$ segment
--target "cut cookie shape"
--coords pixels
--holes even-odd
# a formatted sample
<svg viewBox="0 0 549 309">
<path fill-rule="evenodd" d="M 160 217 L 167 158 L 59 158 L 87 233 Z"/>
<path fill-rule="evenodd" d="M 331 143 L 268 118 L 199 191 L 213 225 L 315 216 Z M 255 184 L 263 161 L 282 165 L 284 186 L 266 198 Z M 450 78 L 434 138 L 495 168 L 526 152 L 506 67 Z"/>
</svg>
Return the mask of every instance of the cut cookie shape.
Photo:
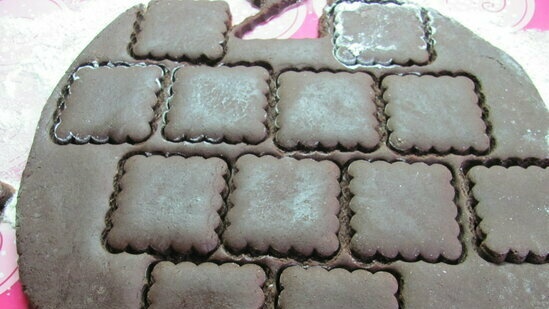
<svg viewBox="0 0 549 309">
<path fill-rule="evenodd" d="M 195 142 L 205 140 L 209 142 L 222 142 L 235 143 L 244 142 L 256 144 L 264 140 L 268 134 L 265 124 L 267 113 L 265 109 L 268 103 L 267 99 L 269 74 L 263 67 L 241 67 L 183 67 L 177 70 L 173 87 L 173 96 L 169 104 L 170 108 L 166 116 L 167 123 L 164 129 L 165 137 L 171 141 L 189 140 Z"/>
<path fill-rule="evenodd" d="M 68 93 L 65 97 L 57 113 L 54 135 L 57 142 L 82 144 L 87 142 L 102 143 L 110 142 L 117 144 L 128 142 L 141 142 L 147 139 L 152 133 L 151 123 L 155 120 L 155 113 L 154 108 L 158 101 L 157 94 L 161 90 L 160 81 L 164 73 L 160 67 L 152 66 L 109 66 L 93 67 L 85 66 L 76 71 L 68 88 Z"/>
<path fill-rule="evenodd" d="M 395 277 L 389 273 L 382 271 L 374 273 L 361 269 L 350 272 L 348 270 L 336 268 L 329 271 L 320 267 L 311 267 L 306 269 L 300 266 L 294 266 L 286 269 L 281 273 L 280 282 L 282 289 L 278 301 L 279 309 L 300 309 L 305 308 L 326 309 L 339 308 L 352 309 L 375 308 L 385 309 L 392 308 L 400 308 L 396 296 L 398 289 L 398 283 Z"/>
<path fill-rule="evenodd" d="M 471 169 L 468 176 L 473 183 L 472 193 L 474 198 L 478 203 L 474 209 L 476 214 L 480 220 L 477 230 L 481 237 L 480 248 L 486 258 L 492 262 L 501 263 L 505 261 L 519 263 L 526 261 L 537 263 L 544 263 L 548 261 L 549 255 L 549 195 L 547 190 L 549 182 L 549 169 L 533 166 L 526 168 L 515 166 L 507 168 L 500 166 L 494 166 L 489 168 L 478 166 Z"/>
<path fill-rule="evenodd" d="M 319 256 L 328 256 L 334 254 L 339 246 L 337 235 L 339 224 L 337 216 L 340 208 L 337 197 L 340 191 L 338 180 L 340 172 L 338 167 L 330 161 L 315 161 L 310 159 L 298 160 L 291 158 L 278 159 L 270 156 L 258 157 L 251 155 L 245 155 L 236 162 L 237 171 L 233 179 L 234 189 L 229 198 L 233 206 L 227 213 L 228 226 L 223 236 L 224 244 L 232 251 L 240 252 L 248 247 L 254 252 L 265 253 L 271 248 L 278 253 L 287 255 L 292 248 L 298 255 L 309 256 L 315 251 Z"/>
<path fill-rule="evenodd" d="M 365 149 L 372 149 L 379 143 L 380 137 L 377 131 L 378 122 L 375 116 L 376 107 L 373 101 L 374 93 L 372 88 L 373 80 L 369 75 L 362 73 L 336 73 L 324 72 L 320 73 L 308 72 L 286 72 L 279 75 L 277 93 L 278 99 L 276 124 L 279 128 L 276 134 L 276 141 L 282 148 L 291 149 L 299 145 L 309 149 L 319 148 L 333 148 L 339 145 L 345 149 L 353 149 L 359 146 Z"/>
<path fill-rule="evenodd" d="M 451 184 L 452 175 L 447 168 L 439 164 L 427 165 L 423 163 L 408 164 L 403 162 L 390 163 L 378 161 L 372 163 L 365 161 L 355 161 L 349 167 L 348 171 L 352 178 L 350 182 L 350 190 L 353 196 L 349 206 L 354 213 L 350 224 L 355 233 L 351 240 L 351 250 L 362 259 L 372 259 L 378 255 L 382 258 L 392 260 L 400 257 L 406 261 L 415 261 L 421 258 L 429 262 L 436 262 L 441 258 L 448 261 L 455 261 L 461 256 L 462 246 L 458 238 L 461 229 L 456 221 L 457 208 L 453 201 L 455 191 Z"/>
<path fill-rule="evenodd" d="M 420 11 L 415 7 L 390 3 L 355 3 L 339 3 L 335 9 L 335 31 L 334 35 L 335 41 L 334 45 L 336 58 L 345 65 L 389 65 L 396 64 L 401 65 L 420 64 L 427 64 L 430 58 L 430 53 L 428 49 L 428 39 L 425 30 L 423 18 Z"/>
<path fill-rule="evenodd" d="M 148 292 L 147 297 L 149 304 L 149 309 L 178 308 L 184 309 L 207 308 L 240 309 L 257 309 L 262 308 L 264 301 L 264 296 L 262 288 L 266 279 L 263 269 L 253 264 L 247 264 L 242 266 L 232 263 L 218 265 L 211 263 L 204 263 L 197 265 L 189 262 L 185 262 L 175 265 L 170 262 L 161 262 L 154 266 L 151 277 L 153 283 Z"/>
<path fill-rule="evenodd" d="M 475 90 L 475 83 L 466 76 L 441 76 L 437 77 L 429 75 L 422 76 L 410 75 L 401 76 L 393 75 L 383 79 L 382 86 L 384 90 L 383 98 L 387 103 L 385 112 L 389 117 L 387 125 L 390 132 L 389 139 L 390 145 L 400 151 L 406 152 L 414 150 L 425 152 L 435 151 L 442 153 L 453 151 L 459 153 L 465 153 L 471 150 L 478 152 L 485 152 L 489 150 L 490 140 L 479 103 L 479 98 Z"/>
<path fill-rule="evenodd" d="M 467 256 L 467 260 L 457 265 L 440 264 L 430 264 L 421 262 L 413 263 L 404 263 L 396 267 L 404 286 L 400 295 L 407 308 L 424 308 L 429 309 L 452 308 L 529 308 L 544 309 L 549 307 L 549 300 L 546 295 L 549 288 L 549 265 L 518 264 L 496 264 L 484 261 L 473 253 Z"/>
<path fill-rule="evenodd" d="M 199 60 L 204 57 L 208 60 L 216 60 L 222 57 L 225 37 L 230 21 L 229 7 L 226 2 L 216 1 L 168 0 L 157 0 L 150 3 L 143 16 L 143 20 L 138 24 L 135 36 L 135 42 L 130 47 L 136 57 L 143 58 L 151 57 L 157 59 L 165 59 L 180 60 L 184 59 Z"/>
<path fill-rule="evenodd" d="M 124 170 L 118 185 L 120 191 L 116 195 L 114 212 L 111 217 L 112 227 L 107 235 L 107 244 L 115 250 L 125 250 L 129 248 L 135 251 L 142 252 L 150 248 L 159 253 L 175 252 L 185 254 L 195 251 L 199 254 L 206 254 L 218 247 L 219 241 L 216 231 L 221 222 L 218 212 L 224 204 L 222 195 L 227 186 L 223 176 L 227 173 L 228 167 L 223 160 L 216 158 L 205 159 L 200 157 L 185 158 L 178 156 L 167 157 L 156 155 L 148 157 L 137 155 L 129 158 L 124 164 Z"/>
</svg>

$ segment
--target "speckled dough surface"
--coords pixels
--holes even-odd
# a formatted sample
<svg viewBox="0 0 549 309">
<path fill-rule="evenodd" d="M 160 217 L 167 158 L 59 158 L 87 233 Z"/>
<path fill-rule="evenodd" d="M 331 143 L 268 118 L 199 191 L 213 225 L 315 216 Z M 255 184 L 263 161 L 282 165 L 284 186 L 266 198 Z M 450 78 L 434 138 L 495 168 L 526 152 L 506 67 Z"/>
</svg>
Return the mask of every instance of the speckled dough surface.
<svg viewBox="0 0 549 309">
<path fill-rule="evenodd" d="M 140 15 L 142 19 L 141 23 L 136 27 L 131 46 L 131 51 L 139 58 L 145 58 L 149 57 L 160 58 L 197 60 L 201 58 L 215 60 L 219 59 L 223 54 L 224 37 L 230 22 L 229 6 L 224 2 L 218 1 L 210 3 L 188 0 L 170 0 L 155 0 L 150 3 L 144 13 Z"/>
<path fill-rule="evenodd" d="M 332 149 L 338 146 L 347 149 L 354 149 L 358 146 L 366 150 L 375 148 L 380 142 L 378 131 L 378 121 L 375 116 L 376 108 L 374 101 L 375 92 L 372 88 L 373 82 L 371 76 L 363 73 L 350 74 L 345 72 L 337 73 L 323 72 L 319 73 L 309 72 L 286 72 L 281 74 L 278 79 L 276 112 L 278 113 L 275 123 L 278 129 L 275 140 L 280 146 L 289 149 L 294 149 L 300 146 L 311 149 L 320 148 Z"/>
<path fill-rule="evenodd" d="M 348 206 L 354 213 L 349 225 L 355 232 L 351 240 L 351 249 L 363 258 L 368 259 L 378 254 L 383 258 L 394 259 L 398 256 L 407 261 L 413 261 L 419 258 L 427 261 L 434 262 L 442 258 L 455 262 L 461 255 L 461 245 L 458 238 L 461 229 L 455 220 L 458 210 L 453 201 L 455 193 L 451 184 L 452 176 L 449 170 L 440 164 L 427 165 L 423 163 L 406 164 L 402 162 L 390 163 L 379 161 L 372 163 L 365 161 L 355 161 L 348 167 L 349 174 L 352 178 L 349 187 L 352 197 Z"/>
<path fill-rule="evenodd" d="M 415 7 L 388 3 L 384 4 L 376 3 L 371 4 L 357 2 L 353 3 L 342 3 L 335 8 L 334 26 L 335 30 L 334 54 L 338 60 L 348 65 L 360 64 L 364 65 L 379 64 L 386 65 L 397 64 L 401 65 L 410 63 L 419 64 L 426 64 L 430 57 L 427 44 L 427 34 L 424 28 L 423 18 L 419 9 Z"/>
<path fill-rule="evenodd" d="M 321 19 L 319 39 L 243 40 L 242 34 L 296 1 L 263 1 L 259 13 L 234 26 L 226 2 L 165 0 L 129 9 L 97 36 L 68 69 L 45 106 L 22 181 L 17 206 L 17 231 L 21 280 L 33 308 L 281 308 L 549 308 L 549 272 L 548 253 L 549 113 L 533 85 L 516 62 L 460 25 L 433 11 L 394 1 L 331 1 Z"/>
<path fill-rule="evenodd" d="M 241 309 L 260 309 L 264 303 L 264 296 L 262 287 L 266 279 L 265 272 L 259 266 L 251 264 L 240 266 L 233 263 L 229 263 L 218 265 L 211 263 L 204 263 L 197 265 L 189 262 L 185 262 L 175 265 L 170 262 L 161 262 L 154 266 L 151 276 L 153 283 L 148 294 L 149 307 L 154 309 L 171 308 L 191 309 L 200 308 Z"/>
<path fill-rule="evenodd" d="M 480 235 L 481 242 L 480 247 L 482 251 L 488 255 L 488 259 L 500 263 L 506 260 L 510 262 L 521 263 L 527 259 L 532 262 L 541 263 L 547 262 L 549 255 L 549 195 L 547 191 L 549 187 L 549 174 L 546 168 L 532 166 L 525 168 L 515 166 L 507 168 L 496 166 L 489 168 L 479 166 L 472 168 L 468 175 L 474 185 L 472 190 L 473 196 L 477 203 L 475 207 L 475 213 L 479 220 L 477 231 Z M 539 183 L 546 186 L 540 190 L 535 185 Z"/>
<path fill-rule="evenodd" d="M 269 74 L 267 70 L 261 67 L 204 67 L 180 67 L 175 74 L 172 89 L 173 94 L 169 102 L 169 110 L 166 114 L 166 125 L 164 129 L 164 133 L 167 139 L 173 141 L 179 141 L 185 139 L 191 141 L 227 142 L 232 143 L 246 142 L 256 144 L 265 139 L 267 135 L 265 124 L 267 116 L 266 107 L 268 103 L 269 83 Z"/>
<path fill-rule="evenodd" d="M 155 251 L 165 253 L 171 250 L 181 254 L 188 253 L 192 250 L 200 254 L 205 254 L 215 249 L 219 242 L 216 230 L 222 222 L 218 213 L 224 203 L 222 194 L 227 188 L 224 176 L 227 172 L 227 165 L 223 160 L 216 158 L 205 159 L 201 157 L 184 158 L 179 156 L 166 157 L 157 155 L 149 157 L 137 155 L 129 158 L 125 161 L 122 174 L 117 185 L 119 190 L 115 194 L 113 212 L 108 218 L 111 224 L 106 237 L 107 245 L 118 251 L 129 249 L 142 252 L 151 249 Z"/>
<path fill-rule="evenodd" d="M 233 192 L 229 199 L 232 206 L 227 215 L 227 228 L 223 237 L 228 248 L 240 252 L 245 248 L 262 253 L 267 253 L 269 248 L 279 253 L 288 254 L 291 249 L 300 255 L 309 256 L 314 252 L 322 256 L 329 256 L 336 252 L 339 246 L 336 233 L 339 227 L 337 215 L 339 211 L 338 197 L 340 190 L 338 180 L 340 171 L 336 165 L 329 161 L 315 161 L 310 159 L 298 160 L 291 158 L 278 159 L 270 156 L 258 157 L 246 154 L 235 163 L 236 172 L 233 178 Z"/>
<path fill-rule="evenodd" d="M 300 266 L 292 266 L 282 271 L 280 282 L 282 289 L 278 302 L 280 309 L 293 309 L 310 308 L 323 309 L 336 308 L 344 304 L 345 308 L 350 309 L 371 308 L 398 309 L 398 302 L 395 296 L 398 289 L 397 279 L 389 273 L 383 271 L 374 273 L 360 269 L 351 272 L 345 269 L 337 268 L 329 271 L 320 267 L 313 267 L 305 269 Z"/>
<path fill-rule="evenodd" d="M 464 76 L 426 76 L 407 75 L 403 76 L 393 75 L 384 78 L 382 84 L 384 90 L 383 98 L 386 102 L 385 113 L 388 117 L 387 128 L 390 132 L 389 139 L 389 144 L 398 150 L 403 151 L 417 150 L 421 152 L 456 152 L 460 153 L 471 152 L 485 152 L 490 146 L 490 139 L 486 132 L 487 126 L 482 117 L 482 111 L 479 105 L 480 100 L 475 90 L 475 85 L 472 80 Z M 436 131 L 432 128 L 441 128 Z"/>
<path fill-rule="evenodd" d="M 148 138 L 152 133 L 151 123 L 154 121 L 155 111 L 158 102 L 156 94 L 160 92 L 160 79 L 163 73 L 160 67 L 153 66 L 123 66 L 81 67 L 72 77 L 73 82 L 67 88 L 68 93 L 60 106 L 58 114 L 58 121 L 54 128 L 55 137 L 59 143 L 71 142 L 78 143 L 94 142 L 99 143 L 123 143 L 128 141 L 141 142 Z"/>
</svg>

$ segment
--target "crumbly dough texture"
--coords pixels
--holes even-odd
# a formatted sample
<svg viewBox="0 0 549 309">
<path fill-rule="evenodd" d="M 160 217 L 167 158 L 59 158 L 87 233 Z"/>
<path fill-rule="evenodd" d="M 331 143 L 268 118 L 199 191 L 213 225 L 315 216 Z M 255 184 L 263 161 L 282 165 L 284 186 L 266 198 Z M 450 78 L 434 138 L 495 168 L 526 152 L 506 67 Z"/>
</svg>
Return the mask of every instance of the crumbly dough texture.
<svg viewBox="0 0 549 309">
<path fill-rule="evenodd" d="M 242 40 L 243 33 L 295 1 L 262 0 L 260 13 L 232 27 L 226 2 L 167 0 L 129 9 L 98 35 L 68 69 L 43 110 L 20 190 L 17 209 L 20 276 L 33 308 L 334 308 L 525 308 L 548 308 L 549 272 L 547 234 L 547 192 L 549 156 L 549 111 L 523 70 L 510 57 L 437 12 L 394 1 L 334 2 L 325 10 L 319 38 L 294 40 Z"/>
</svg>

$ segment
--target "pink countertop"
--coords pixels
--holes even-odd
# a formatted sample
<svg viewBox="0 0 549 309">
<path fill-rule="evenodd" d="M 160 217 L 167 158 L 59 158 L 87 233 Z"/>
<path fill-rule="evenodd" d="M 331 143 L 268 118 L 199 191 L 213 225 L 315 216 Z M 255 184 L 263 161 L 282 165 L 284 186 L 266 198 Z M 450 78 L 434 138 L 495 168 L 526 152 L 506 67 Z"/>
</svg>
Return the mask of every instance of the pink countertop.
<svg viewBox="0 0 549 309">
<path fill-rule="evenodd" d="M 97 33 L 126 8 L 141 2 L 136 0 L 0 0 L 0 29 L 1 33 L 0 52 L 0 104 L 2 111 L 0 118 L 0 179 L 17 188 L 22 174 L 42 107 L 60 77 L 75 57 Z M 538 88 L 545 102 L 549 102 L 549 78 L 547 74 L 549 35 L 549 0 L 414 0 L 419 4 L 435 8 L 445 15 L 453 17 L 515 58 L 524 66 Z M 257 27 L 248 34 L 248 38 L 310 38 L 316 36 L 318 19 L 322 12 L 325 0 L 307 0 L 270 21 L 267 25 Z M 18 273 L 15 232 L 12 226 L 13 216 L 0 224 L 0 309 L 18 309 L 27 308 L 27 303 L 22 291 Z M 245 0 L 229 0 L 235 23 L 258 11 Z"/>
</svg>

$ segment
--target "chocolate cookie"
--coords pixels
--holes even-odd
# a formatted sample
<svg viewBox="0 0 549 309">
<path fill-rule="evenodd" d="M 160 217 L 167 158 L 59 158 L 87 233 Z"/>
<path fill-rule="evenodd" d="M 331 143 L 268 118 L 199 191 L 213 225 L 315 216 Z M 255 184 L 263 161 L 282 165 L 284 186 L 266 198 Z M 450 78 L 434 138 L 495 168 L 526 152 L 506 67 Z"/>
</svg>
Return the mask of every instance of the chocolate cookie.
<svg viewBox="0 0 549 309">
<path fill-rule="evenodd" d="M 297 1 L 255 1 L 262 11 L 234 26 L 226 2 L 165 0 L 129 9 L 96 37 L 69 68 L 45 106 L 22 182 L 17 208 L 21 279 L 33 308 L 398 308 L 501 308 L 549 308 L 549 214 L 548 210 L 549 112 L 528 77 L 516 62 L 460 25 L 434 11 L 395 1 L 335 1 L 327 6 L 318 39 L 280 40 L 243 40 L 243 34 Z"/>
</svg>

